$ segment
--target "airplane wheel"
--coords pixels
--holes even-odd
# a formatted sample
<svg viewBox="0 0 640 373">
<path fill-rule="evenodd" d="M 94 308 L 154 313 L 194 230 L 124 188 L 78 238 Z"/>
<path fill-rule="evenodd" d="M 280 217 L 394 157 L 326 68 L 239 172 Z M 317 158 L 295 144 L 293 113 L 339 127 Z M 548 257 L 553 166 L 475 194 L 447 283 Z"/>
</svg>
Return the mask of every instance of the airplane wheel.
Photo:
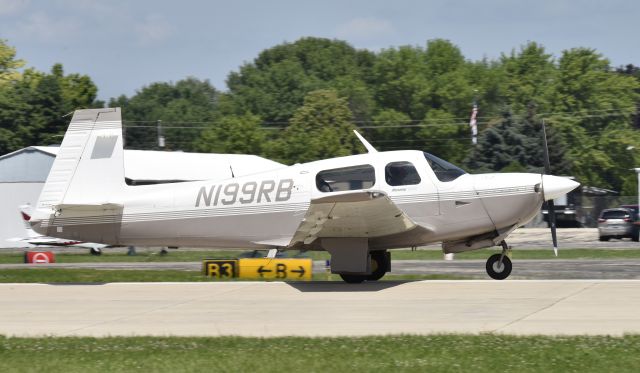
<svg viewBox="0 0 640 373">
<path fill-rule="evenodd" d="M 502 261 L 502 265 L 499 264 L 501 254 L 494 254 L 487 259 L 486 266 L 486 270 L 488 275 L 492 278 L 498 280 L 502 280 L 507 278 L 510 274 L 512 270 L 512 263 L 510 259 L 505 255 Z"/>
<path fill-rule="evenodd" d="M 365 281 L 366 280 L 368 276 L 366 275 L 358 275 L 340 274 L 340 276 L 346 283 L 355 284 L 361 283 Z"/>
<path fill-rule="evenodd" d="M 100 248 L 90 248 L 90 253 L 91 255 L 95 255 L 98 256 L 102 254 L 102 252 Z"/>
<path fill-rule="evenodd" d="M 371 261 L 372 273 L 366 277 L 366 281 L 376 281 L 382 278 L 388 271 L 388 261 L 386 257 L 387 253 L 386 251 L 376 251 L 371 253 Z"/>
</svg>

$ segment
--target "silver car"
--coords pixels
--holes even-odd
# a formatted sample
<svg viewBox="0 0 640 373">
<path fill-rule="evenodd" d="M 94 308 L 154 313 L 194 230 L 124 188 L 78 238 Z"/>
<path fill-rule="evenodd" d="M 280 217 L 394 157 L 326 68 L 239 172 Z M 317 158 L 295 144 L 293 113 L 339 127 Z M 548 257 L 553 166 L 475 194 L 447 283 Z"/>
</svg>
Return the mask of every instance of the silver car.
<svg viewBox="0 0 640 373">
<path fill-rule="evenodd" d="M 632 210 L 627 208 L 614 208 L 612 209 L 606 209 L 601 212 L 598 222 L 599 237 L 600 241 L 607 241 L 611 238 L 630 238 L 635 241 L 638 241 L 638 233 L 637 218 Z"/>
</svg>

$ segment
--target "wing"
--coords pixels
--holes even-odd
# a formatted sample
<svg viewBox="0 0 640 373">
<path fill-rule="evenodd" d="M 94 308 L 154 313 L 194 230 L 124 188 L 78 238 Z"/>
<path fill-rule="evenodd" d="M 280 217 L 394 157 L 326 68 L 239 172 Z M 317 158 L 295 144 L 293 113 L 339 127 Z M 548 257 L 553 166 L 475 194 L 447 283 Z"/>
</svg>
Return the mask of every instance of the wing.
<svg viewBox="0 0 640 373">
<path fill-rule="evenodd" d="M 385 193 L 374 191 L 360 191 L 337 194 L 312 200 L 305 216 L 288 246 L 300 244 L 309 244 L 318 238 L 325 237 L 363 237 L 372 238 L 392 235 L 409 231 L 416 227 L 415 223 L 401 210 L 393 203 Z"/>
</svg>

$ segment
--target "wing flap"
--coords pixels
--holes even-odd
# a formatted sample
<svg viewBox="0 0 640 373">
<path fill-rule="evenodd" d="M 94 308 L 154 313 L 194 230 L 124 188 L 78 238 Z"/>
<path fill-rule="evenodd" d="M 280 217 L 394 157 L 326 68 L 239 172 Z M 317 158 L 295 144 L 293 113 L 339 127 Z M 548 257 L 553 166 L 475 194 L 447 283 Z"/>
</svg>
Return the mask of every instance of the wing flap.
<svg viewBox="0 0 640 373">
<path fill-rule="evenodd" d="M 327 237 L 361 237 L 372 238 L 386 236 L 405 232 L 415 228 L 416 224 L 401 210 L 393 203 L 385 193 L 372 191 L 360 191 L 337 194 L 313 200 L 304 218 L 293 237 L 290 246 L 300 243 L 311 244 L 316 238 Z"/>
</svg>

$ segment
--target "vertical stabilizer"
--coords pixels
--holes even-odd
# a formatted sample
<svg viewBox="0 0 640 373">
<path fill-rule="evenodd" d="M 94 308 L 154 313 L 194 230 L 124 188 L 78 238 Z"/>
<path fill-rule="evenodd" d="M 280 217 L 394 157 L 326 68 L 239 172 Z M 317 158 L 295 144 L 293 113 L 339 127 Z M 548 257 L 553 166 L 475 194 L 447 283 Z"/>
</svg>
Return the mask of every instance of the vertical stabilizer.
<svg viewBox="0 0 640 373">
<path fill-rule="evenodd" d="M 37 206 L 37 210 L 49 210 L 53 207 L 64 204 L 91 205 L 102 204 L 112 201 L 112 197 L 122 191 L 125 186 L 124 175 L 122 125 L 120 108 L 95 109 L 77 110 L 74 114 L 40 196 Z"/>
</svg>

